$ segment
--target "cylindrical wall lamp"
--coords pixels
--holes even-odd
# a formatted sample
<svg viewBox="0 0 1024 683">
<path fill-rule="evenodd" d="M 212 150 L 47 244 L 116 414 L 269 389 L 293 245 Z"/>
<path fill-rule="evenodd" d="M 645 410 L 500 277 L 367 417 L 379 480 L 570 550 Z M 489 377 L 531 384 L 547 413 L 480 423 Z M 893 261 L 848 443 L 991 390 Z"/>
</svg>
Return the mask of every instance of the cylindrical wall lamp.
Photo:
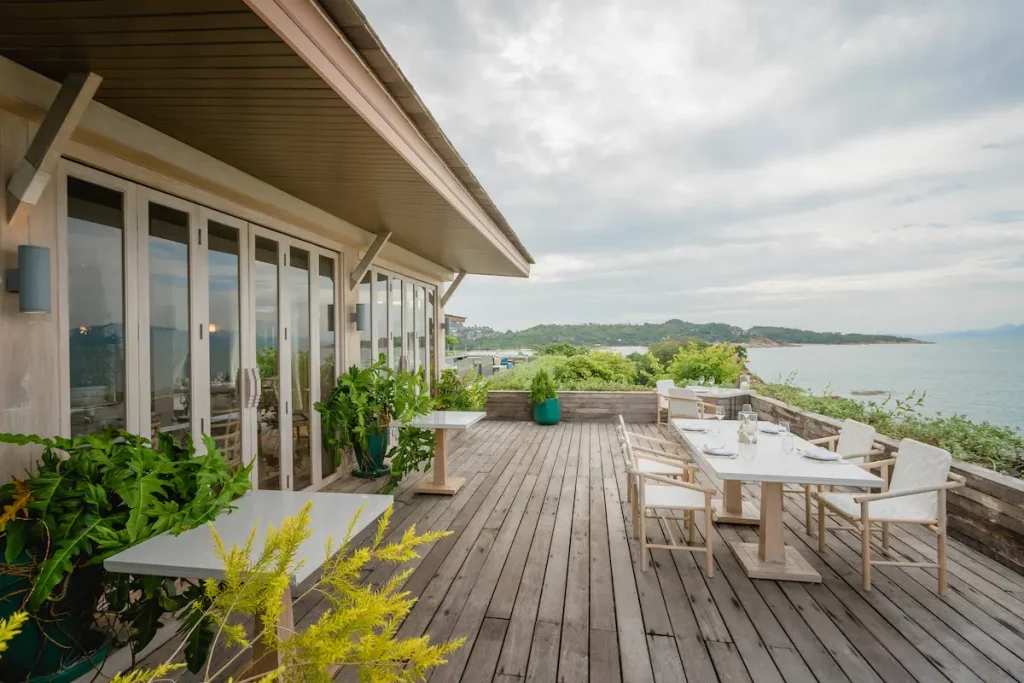
<svg viewBox="0 0 1024 683">
<path fill-rule="evenodd" d="M 351 321 L 355 323 L 357 331 L 365 331 L 369 329 L 369 305 L 364 303 L 357 303 L 355 312 L 352 314 Z"/>
<path fill-rule="evenodd" d="M 31 245 L 19 245 L 18 250 L 18 268 L 7 270 L 5 275 L 7 291 L 19 294 L 19 311 L 29 313 L 49 313 L 51 309 L 50 280 L 50 250 L 46 247 Z"/>
</svg>

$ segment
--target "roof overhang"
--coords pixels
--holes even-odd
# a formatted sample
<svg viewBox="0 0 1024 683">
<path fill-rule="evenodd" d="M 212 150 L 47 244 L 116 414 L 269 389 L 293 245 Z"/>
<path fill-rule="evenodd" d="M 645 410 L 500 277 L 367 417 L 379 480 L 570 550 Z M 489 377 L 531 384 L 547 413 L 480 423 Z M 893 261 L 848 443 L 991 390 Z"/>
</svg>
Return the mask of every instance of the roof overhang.
<svg viewBox="0 0 1024 683">
<path fill-rule="evenodd" d="M 435 124 L 428 113 L 417 123 L 390 90 L 410 88 L 352 3 L 275 0 L 183 0 L 170 3 L 148 0 L 104 0 L 100 2 L 25 3 L 0 1 L 0 24 L 5 27 L 0 54 L 58 82 L 71 72 L 92 71 L 103 77 L 96 101 L 367 232 L 392 232 L 391 243 L 449 271 L 527 277 L 532 259 L 439 129 L 428 141 Z M 373 35 L 380 57 L 360 55 L 328 11 L 348 22 L 348 30 Z M 368 63 L 371 59 L 389 68 L 381 77 Z"/>
</svg>

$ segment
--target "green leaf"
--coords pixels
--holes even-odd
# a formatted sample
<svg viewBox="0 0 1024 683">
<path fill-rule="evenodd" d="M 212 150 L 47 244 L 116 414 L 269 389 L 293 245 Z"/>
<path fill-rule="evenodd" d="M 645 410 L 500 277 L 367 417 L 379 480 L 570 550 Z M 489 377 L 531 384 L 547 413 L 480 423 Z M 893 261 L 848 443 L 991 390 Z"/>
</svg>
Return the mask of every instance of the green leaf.
<svg viewBox="0 0 1024 683">
<path fill-rule="evenodd" d="M 183 625 L 181 630 L 186 631 L 196 625 L 189 635 L 185 649 L 185 656 L 188 670 L 194 674 L 198 674 L 206 662 L 214 638 L 213 625 L 212 621 L 202 616 L 202 612 L 196 610 L 190 612 Z"/>
<path fill-rule="evenodd" d="M 38 610 L 56 587 L 73 568 L 72 560 L 87 547 L 90 534 L 99 526 L 103 524 L 104 520 L 93 512 L 83 517 L 83 523 L 79 525 L 73 536 L 62 540 L 57 545 L 56 552 L 42 563 L 29 597 L 29 607 L 33 610 Z"/>
<path fill-rule="evenodd" d="M 6 537 L 5 560 L 7 564 L 13 564 L 24 549 L 25 539 L 30 528 L 30 523 L 26 521 L 11 521 L 6 528 Z"/>
</svg>

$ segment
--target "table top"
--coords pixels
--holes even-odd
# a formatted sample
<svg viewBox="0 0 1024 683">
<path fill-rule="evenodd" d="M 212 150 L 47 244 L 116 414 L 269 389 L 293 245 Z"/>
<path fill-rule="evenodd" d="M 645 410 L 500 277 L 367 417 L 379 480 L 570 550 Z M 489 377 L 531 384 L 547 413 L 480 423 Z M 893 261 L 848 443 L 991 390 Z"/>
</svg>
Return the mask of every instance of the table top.
<svg viewBox="0 0 1024 683">
<path fill-rule="evenodd" d="M 425 429 L 467 429 L 487 417 L 485 412 L 453 411 L 435 411 L 415 418 L 406 425 L 396 423 L 396 426 L 410 426 Z"/>
<path fill-rule="evenodd" d="M 801 455 L 796 449 L 810 446 L 807 441 L 793 434 L 794 450 L 790 453 L 783 452 L 779 435 L 759 432 L 757 444 L 740 444 L 738 438 L 738 420 L 723 420 L 720 425 L 703 421 L 711 426 L 708 433 L 685 431 L 682 425 L 697 421 L 689 419 L 671 419 L 672 425 L 687 443 L 695 461 L 706 473 L 722 480 L 781 483 L 838 485 L 870 488 L 884 485 L 881 478 L 849 462 L 828 462 L 812 460 Z M 731 447 L 740 454 L 736 457 L 713 456 L 704 453 L 702 447 L 708 444 L 719 444 Z"/>
<path fill-rule="evenodd" d="M 336 544 L 342 543 L 350 522 L 360 507 L 364 508 L 353 531 L 353 536 L 373 523 L 393 502 L 393 496 L 384 495 L 275 491 L 252 491 L 234 503 L 237 509 L 220 515 L 214 524 L 226 547 L 245 544 L 253 528 L 258 528 L 253 546 L 254 558 L 263 550 L 267 525 L 279 527 L 285 518 L 296 515 L 307 502 L 313 502 L 310 518 L 311 535 L 299 548 L 298 559 L 305 561 L 292 577 L 293 585 L 299 585 L 326 561 L 324 551 L 327 538 L 332 536 Z M 223 565 L 216 552 L 209 526 L 204 525 L 175 536 L 166 533 L 147 540 L 105 560 L 104 565 L 107 571 L 192 579 L 224 579 Z"/>
<path fill-rule="evenodd" d="M 677 387 L 691 390 L 699 397 L 727 398 L 752 395 L 753 391 L 741 389 L 728 387 L 707 387 L 687 386 L 685 387 Z M 668 393 L 660 392 L 662 396 L 668 396 Z"/>
</svg>

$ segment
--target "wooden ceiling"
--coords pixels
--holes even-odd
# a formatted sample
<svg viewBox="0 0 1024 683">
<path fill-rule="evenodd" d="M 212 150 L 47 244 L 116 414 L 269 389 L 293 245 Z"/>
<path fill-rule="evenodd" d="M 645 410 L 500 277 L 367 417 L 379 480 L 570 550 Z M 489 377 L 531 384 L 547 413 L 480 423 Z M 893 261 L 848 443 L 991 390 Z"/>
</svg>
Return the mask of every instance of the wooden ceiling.
<svg viewBox="0 0 1024 683">
<path fill-rule="evenodd" d="M 392 242 L 451 270 L 485 274 L 521 276 L 525 273 L 473 226 L 356 113 L 241 0 L 0 0 L 0 54 L 60 82 L 68 72 L 90 70 L 104 77 L 96 100 L 370 232 L 392 231 Z M 513 244 L 529 259 L 516 238 Z"/>
</svg>

